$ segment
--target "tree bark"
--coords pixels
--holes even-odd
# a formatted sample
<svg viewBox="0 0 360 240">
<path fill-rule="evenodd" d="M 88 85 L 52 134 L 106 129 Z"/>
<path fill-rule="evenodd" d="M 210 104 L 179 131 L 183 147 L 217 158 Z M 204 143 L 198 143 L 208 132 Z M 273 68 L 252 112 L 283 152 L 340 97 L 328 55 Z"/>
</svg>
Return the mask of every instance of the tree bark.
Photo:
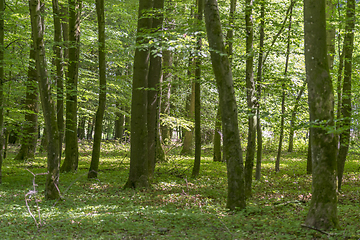
<svg viewBox="0 0 360 240">
<path fill-rule="evenodd" d="M 195 153 L 194 166 L 192 172 L 192 177 L 194 178 L 198 176 L 200 171 L 201 153 L 201 101 L 200 97 L 201 79 L 201 63 L 202 59 L 200 53 L 202 45 L 202 41 L 201 36 L 198 36 L 196 46 L 196 50 L 197 54 L 195 57 Z M 197 25 L 200 29 L 203 19 L 203 10 L 204 0 L 197 0 L 197 12 L 196 17 L 197 21 Z"/>
<path fill-rule="evenodd" d="M 114 138 L 120 142 L 122 141 L 124 125 L 124 114 L 121 112 L 122 110 L 121 106 L 120 108 L 120 103 L 117 103 L 117 106 L 119 110 L 114 114 L 116 114 L 115 127 L 115 136 Z"/>
<path fill-rule="evenodd" d="M 172 66 L 173 56 L 172 52 L 168 50 L 164 50 L 163 53 L 163 73 L 161 89 L 161 114 L 168 115 L 170 114 L 170 106 L 171 86 L 171 80 L 172 76 L 171 69 L 170 69 Z M 170 130 L 168 126 L 161 126 L 161 140 L 163 141 L 170 140 L 171 136 L 170 135 Z"/>
<path fill-rule="evenodd" d="M 221 111 L 220 104 L 219 102 L 218 106 L 215 123 L 214 143 L 214 149 L 213 160 L 217 162 L 221 162 L 222 161 L 221 150 Z"/>
<path fill-rule="evenodd" d="M 69 51 L 69 60 L 68 75 L 66 83 L 66 116 L 65 143 L 65 159 L 61 168 L 61 172 L 65 172 L 76 171 L 78 167 L 78 149 L 77 126 L 77 94 L 78 72 L 79 67 L 80 39 L 80 29 L 81 7 L 81 0 L 69 0 L 69 44 L 70 42 Z"/>
<path fill-rule="evenodd" d="M 4 100 L 3 90 L 4 78 L 4 32 L 4 18 L 5 4 L 5 0 L 0 0 L 0 185 L 2 182 L 2 172 L 3 152 L 4 135 L 3 124 L 3 116 L 4 110 L 3 112 Z"/>
<path fill-rule="evenodd" d="M 48 171 L 45 188 L 45 198 L 50 200 L 53 199 L 58 199 L 60 194 L 58 190 L 60 161 L 59 156 L 59 137 L 57 125 L 55 106 L 51 97 L 50 84 L 47 73 L 46 66 L 44 37 L 44 25 L 41 17 L 44 10 L 44 5 L 38 0 L 30 0 L 29 3 L 32 30 L 33 46 L 35 52 L 36 66 L 39 82 L 39 86 L 42 105 L 47 134 L 48 143 L 47 146 L 47 165 Z"/>
<path fill-rule="evenodd" d="M 350 142 L 351 120 L 352 103 L 351 99 L 352 87 L 351 79 L 352 69 L 352 56 L 354 43 L 355 21 L 355 0 L 348 0 L 347 3 L 346 19 L 346 23 L 344 41 L 343 47 L 344 63 L 344 74 L 342 94 L 341 109 L 341 118 L 343 119 L 340 124 L 343 130 L 340 135 L 340 147 L 338 155 L 337 164 L 338 186 L 338 190 L 341 190 L 344 168 L 348 152 Z"/>
<path fill-rule="evenodd" d="M 159 55 L 160 49 L 156 49 L 155 47 L 152 47 L 151 52 L 156 51 L 156 53 L 150 54 L 150 64 L 148 76 L 148 103 L 147 107 L 148 135 L 148 163 L 149 177 L 152 178 L 155 170 L 156 157 L 157 145 L 161 146 L 160 141 L 158 141 L 159 136 L 158 133 L 159 110 L 158 112 L 159 104 L 159 92 L 161 75 L 162 63 L 162 59 Z M 160 31 L 162 31 L 163 20 L 164 0 L 158 0 L 154 2 L 153 11 L 152 28 L 152 32 L 154 35 Z"/>
<path fill-rule="evenodd" d="M 256 135 L 256 126 L 255 115 L 256 117 L 255 108 L 255 84 L 253 70 L 253 60 L 254 56 L 253 43 L 253 21 L 252 16 L 253 0 L 245 0 L 245 11 L 246 33 L 246 83 L 247 97 L 248 119 L 248 137 L 246 157 L 245 166 L 245 193 L 247 198 L 252 197 L 252 192 L 251 188 L 252 184 L 252 176 L 254 161 L 256 146 L 256 141 L 255 143 Z"/>
<path fill-rule="evenodd" d="M 149 48 L 137 48 L 135 52 L 134 61 L 132 96 L 131 111 L 131 139 L 130 162 L 130 171 L 128 180 L 124 187 L 125 188 L 145 188 L 149 186 L 148 175 L 148 146 L 147 111 L 147 93 L 146 89 L 148 86 L 148 80 L 149 58 L 150 53 Z M 138 16 L 137 35 L 136 42 L 138 46 L 149 43 L 144 36 L 151 28 L 151 18 L 147 16 L 152 7 L 151 1 L 143 0 L 139 0 L 139 9 Z"/>
<path fill-rule="evenodd" d="M 328 132 L 327 128 L 332 128 L 334 125 L 334 97 L 327 56 L 326 33 L 325 0 L 311 1 L 313 0 L 304 0 L 304 21 L 305 43 L 305 56 L 306 72 L 308 84 L 308 97 L 310 116 L 310 123 L 320 125 L 311 129 L 312 133 L 310 134 L 311 140 L 312 167 L 312 198 L 310 204 L 310 208 L 306 218 L 305 224 L 319 229 L 328 229 L 338 227 L 337 206 L 336 179 L 335 172 L 336 172 L 337 140 L 335 135 Z"/>
<path fill-rule="evenodd" d="M 244 183 L 243 162 L 240 138 L 238 127 L 237 108 L 232 77 L 231 67 L 225 48 L 223 39 L 219 12 L 217 2 L 216 0 L 205 0 L 205 18 L 207 34 L 210 49 L 212 65 L 216 80 L 222 112 L 222 123 L 224 138 L 224 153 L 227 159 L 228 190 L 227 203 L 227 208 L 232 210 L 245 208 L 246 204 L 244 188 Z"/>
<path fill-rule="evenodd" d="M 99 165 L 100 154 L 100 150 L 102 131 L 102 125 L 106 104 L 106 56 L 105 33 L 105 21 L 104 4 L 104 0 L 96 0 L 96 6 L 98 25 L 98 39 L 99 45 L 98 49 L 99 55 L 99 103 L 98 108 L 96 113 L 95 128 L 94 140 L 93 144 L 92 157 L 88 174 L 88 178 L 97 178 L 98 169 Z"/>
</svg>

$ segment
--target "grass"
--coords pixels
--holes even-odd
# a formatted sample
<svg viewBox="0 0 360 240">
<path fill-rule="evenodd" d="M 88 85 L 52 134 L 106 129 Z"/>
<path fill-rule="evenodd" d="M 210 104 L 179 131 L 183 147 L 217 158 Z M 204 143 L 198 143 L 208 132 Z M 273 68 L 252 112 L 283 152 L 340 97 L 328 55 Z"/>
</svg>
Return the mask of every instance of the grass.
<svg viewBox="0 0 360 240">
<path fill-rule="evenodd" d="M 339 195 L 338 213 L 341 229 L 330 231 L 329 235 L 301 227 L 305 219 L 311 197 L 311 176 L 306 175 L 306 153 L 283 154 L 279 173 L 274 173 L 275 153 L 268 152 L 264 155 L 262 167 L 262 180 L 253 182 L 253 197 L 247 201 L 247 209 L 231 213 L 225 209 L 227 180 L 225 163 L 212 162 L 211 151 L 205 150 L 202 158 L 200 177 L 196 179 L 190 179 L 193 161 L 193 157 L 177 156 L 178 148 L 171 149 L 168 154 L 168 162 L 158 163 L 151 188 L 144 190 L 121 190 L 128 177 L 129 167 L 129 146 L 111 142 L 103 143 L 99 179 L 87 180 L 87 173 L 91 157 L 91 145 L 84 141 L 80 146 L 79 170 L 75 173 L 62 174 L 60 178 L 60 190 L 63 197 L 60 201 L 44 201 L 44 191 L 45 175 L 35 176 L 37 194 L 24 196 L 33 188 L 33 174 L 46 173 L 46 163 L 45 154 L 40 154 L 31 162 L 16 162 L 11 160 L 18 148 L 13 146 L 10 150 L 10 156 L 5 160 L 3 168 L 3 183 L 0 187 L 0 219 L 1 239 L 360 239 L 360 212 L 359 203 L 360 191 L 359 156 L 353 153 L 349 158 L 345 170 L 343 190 Z"/>
</svg>

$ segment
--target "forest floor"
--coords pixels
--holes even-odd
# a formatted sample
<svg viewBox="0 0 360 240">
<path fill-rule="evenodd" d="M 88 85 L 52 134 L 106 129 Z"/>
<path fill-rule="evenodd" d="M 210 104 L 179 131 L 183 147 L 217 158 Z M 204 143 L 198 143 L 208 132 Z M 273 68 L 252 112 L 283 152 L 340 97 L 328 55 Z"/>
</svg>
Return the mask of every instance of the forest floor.
<svg viewBox="0 0 360 240">
<path fill-rule="evenodd" d="M 247 201 L 247 208 L 239 212 L 225 210 L 227 181 L 225 163 L 213 162 L 210 149 L 204 149 L 201 164 L 200 176 L 196 179 L 190 178 L 193 162 L 193 157 L 178 156 L 179 148 L 170 148 L 167 153 L 167 162 L 159 163 L 150 189 L 142 190 L 122 190 L 129 174 L 129 145 L 123 145 L 110 141 L 102 144 L 101 164 L 97 180 L 87 180 L 87 174 L 91 158 L 91 145 L 85 141 L 80 144 L 79 170 L 75 173 L 60 174 L 60 188 L 62 199 L 58 201 L 44 201 L 44 191 L 45 175 L 36 175 L 35 181 L 37 194 L 30 194 L 33 189 L 33 174 L 46 173 L 46 158 L 44 153 L 39 153 L 32 162 L 16 162 L 12 159 L 19 147 L 13 145 L 3 165 L 3 183 L 0 187 L 0 239 L 222 239 L 360 239 L 360 155 L 351 152 L 345 168 L 343 190 L 339 194 L 338 213 L 341 229 L 323 232 L 302 227 L 307 213 L 311 196 L 311 176 L 306 174 L 306 152 L 283 153 L 279 173 L 274 173 L 275 153 L 269 151 L 264 154 L 262 166 L 262 177 L 260 181 L 253 181 L 253 197 Z"/>
</svg>

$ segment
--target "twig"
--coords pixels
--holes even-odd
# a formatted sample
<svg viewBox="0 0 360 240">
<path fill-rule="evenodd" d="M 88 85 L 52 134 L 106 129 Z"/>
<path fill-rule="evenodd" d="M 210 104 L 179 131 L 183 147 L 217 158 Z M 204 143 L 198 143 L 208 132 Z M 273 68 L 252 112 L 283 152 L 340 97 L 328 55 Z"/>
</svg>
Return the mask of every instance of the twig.
<svg viewBox="0 0 360 240">
<path fill-rule="evenodd" d="M 235 237 L 226 225 L 225 225 L 223 221 L 222 222 L 220 218 L 218 218 L 220 222 L 224 225 L 227 230 L 231 235 L 234 240 L 235 238 Z"/>
<path fill-rule="evenodd" d="M 301 226 L 307 228 L 318 231 L 319 232 L 323 234 L 325 234 L 329 236 L 333 236 L 337 235 L 333 233 L 329 233 L 317 228 L 303 224 L 301 224 Z"/>
</svg>

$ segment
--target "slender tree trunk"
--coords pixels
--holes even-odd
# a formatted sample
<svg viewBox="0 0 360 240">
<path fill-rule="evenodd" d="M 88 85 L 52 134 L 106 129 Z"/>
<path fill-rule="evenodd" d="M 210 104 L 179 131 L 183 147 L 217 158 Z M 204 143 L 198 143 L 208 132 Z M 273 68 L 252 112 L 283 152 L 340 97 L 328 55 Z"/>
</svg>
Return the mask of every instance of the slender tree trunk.
<svg viewBox="0 0 360 240">
<path fill-rule="evenodd" d="M 65 146 L 65 159 L 61 168 L 61 172 L 65 172 L 76 171 L 78 167 L 78 149 L 77 126 L 77 90 L 79 62 L 80 44 L 80 29 L 81 7 L 81 0 L 69 0 L 69 44 L 70 42 L 69 51 L 69 60 L 68 75 L 66 85 L 66 113 Z"/>
<path fill-rule="evenodd" d="M 260 31 L 259 44 L 259 55 L 258 59 L 257 78 L 257 84 L 256 115 L 257 146 L 257 150 L 256 169 L 255 178 L 256 180 L 260 180 L 261 176 L 261 172 L 262 150 L 262 133 L 261 124 L 260 111 L 261 91 L 261 87 L 263 63 L 264 45 L 264 40 L 265 36 L 264 32 L 265 24 L 265 7 L 266 1 L 261 1 L 260 20 L 260 26 L 259 33 Z"/>
<path fill-rule="evenodd" d="M 59 157 L 61 162 L 62 147 L 62 143 L 64 127 L 64 102 L 63 98 L 64 92 L 63 80 L 64 74 L 63 61 L 62 38 L 62 34 L 61 15 L 58 0 L 52 0 L 53 15 L 54 27 L 54 46 L 55 62 L 56 72 L 55 79 L 57 87 L 57 122 L 59 133 Z"/>
<path fill-rule="evenodd" d="M 168 115 L 170 114 L 170 106 L 171 86 L 171 80 L 172 76 L 171 69 L 170 69 L 172 66 L 173 56 L 172 52 L 168 50 L 164 50 L 163 53 L 163 73 L 161 89 L 161 114 Z M 163 141 L 170 140 L 171 136 L 170 135 L 170 130 L 168 126 L 161 126 L 161 140 Z"/>
<path fill-rule="evenodd" d="M 306 73 L 308 84 L 308 89 L 310 116 L 310 122 L 314 124 L 319 121 L 322 127 L 311 128 L 311 136 L 312 172 L 312 197 L 309 210 L 306 219 L 305 224 L 322 230 L 338 227 L 337 206 L 336 179 L 335 173 L 336 169 L 337 144 L 337 137 L 333 134 L 328 132 L 325 128 L 334 126 L 334 97 L 327 56 L 326 33 L 325 0 L 311 1 L 313 0 L 304 0 L 304 21 L 305 43 L 305 55 Z"/>
<path fill-rule="evenodd" d="M 2 172 L 3 152 L 4 133 L 3 126 L 3 118 L 4 110 L 3 112 L 4 100 L 3 92 L 4 74 L 4 16 L 5 4 L 5 0 L 0 0 L 0 185 L 2 182 Z"/>
<path fill-rule="evenodd" d="M 300 90 L 295 100 L 294 107 L 291 116 L 290 124 L 289 141 L 288 152 L 293 152 L 293 145 L 295 129 L 295 125 L 297 110 L 299 106 L 301 97 L 305 89 L 306 84 L 306 80 L 305 80 L 303 85 Z"/>
<path fill-rule="evenodd" d="M 233 210 L 237 208 L 242 210 L 246 205 L 244 186 L 243 162 L 240 138 L 238 127 L 237 108 L 231 69 L 230 63 L 226 52 L 223 39 L 219 12 L 217 2 L 216 0 L 205 0 L 205 18 L 207 34 L 210 49 L 212 65 L 217 84 L 222 113 L 222 124 L 224 136 L 224 155 L 226 155 L 228 180 L 228 187 L 227 208 Z"/>
<path fill-rule="evenodd" d="M 144 89 L 148 87 L 148 79 L 149 59 L 150 53 L 149 48 L 137 48 L 135 52 L 134 63 L 132 97 L 131 112 L 131 134 L 130 167 L 130 171 L 128 180 L 124 187 L 125 188 L 141 188 L 149 186 L 148 175 L 148 146 L 147 111 L 147 91 Z M 151 18 L 147 15 L 152 7 L 151 1 L 143 0 L 139 0 L 139 4 L 138 21 L 136 42 L 138 46 L 149 43 L 144 36 L 151 28 Z"/>
<path fill-rule="evenodd" d="M 218 104 L 218 108 L 217 110 L 215 126 L 214 141 L 214 149 L 213 160 L 219 162 L 223 161 L 222 160 L 221 151 L 221 111 L 220 104 Z"/>
<path fill-rule="evenodd" d="M 121 142 L 122 141 L 124 125 L 124 114 L 120 111 L 122 111 L 122 108 L 121 108 L 119 103 L 117 103 L 117 108 L 118 106 L 119 111 L 116 112 L 115 129 L 115 139 L 120 141 L 118 142 Z"/>
<path fill-rule="evenodd" d="M 23 136 L 21 140 L 21 145 L 20 149 L 18 153 L 15 157 L 15 160 L 23 160 L 30 159 L 34 158 L 36 148 L 38 128 L 38 111 L 39 113 L 38 104 L 38 91 L 37 74 L 35 65 L 33 65 L 31 61 L 35 61 L 35 53 L 34 49 L 30 49 L 30 61 L 28 71 L 28 78 L 26 84 L 25 115 L 25 121 L 23 130 Z"/>
<path fill-rule="evenodd" d="M 106 57 L 105 34 L 105 23 L 104 4 L 104 0 L 96 0 L 96 6 L 98 25 L 98 39 L 99 45 L 98 49 L 99 53 L 99 103 L 98 108 L 96 113 L 95 128 L 94 140 L 93 144 L 92 157 L 88 174 L 88 178 L 97 178 L 98 169 L 99 165 L 102 128 L 103 118 L 105 110 L 106 104 Z"/>
<path fill-rule="evenodd" d="M 256 117 L 254 106 L 255 108 L 255 83 L 253 73 L 253 58 L 254 54 L 253 45 L 253 21 L 252 16 L 253 0 L 245 0 L 245 11 L 246 33 L 246 56 L 247 54 L 246 63 L 246 82 L 247 96 L 248 118 L 248 139 L 246 156 L 245 167 L 245 193 L 247 198 L 252 197 L 252 192 L 251 188 L 252 184 L 252 176 L 254 161 L 256 146 L 256 141 L 255 143 L 256 135 L 256 122 L 255 115 Z"/>
<path fill-rule="evenodd" d="M 279 173 L 280 167 L 280 160 L 284 135 L 284 131 L 285 113 L 285 100 L 286 96 L 285 87 L 285 82 L 283 82 L 282 87 L 282 95 L 281 114 L 280 133 L 278 149 L 276 162 L 275 167 L 275 171 Z M 287 51 L 286 54 L 286 58 L 284 74 L 285 79 L 283 80 L 285 81 L 287 77 L 288 68 L 290 52 L 291 31 L 292 17 L 292 7 L 290 10 L 288 33 Z M 292 6 L 294 5 L 292 0 L 291 5 Z"/>
<path fill-rule="evenodd" d="M 201 63 L 202 59 L 200 53 L 201 52 L 202 40 L 201 36 L 198 36 L 196 47 L 197 51 L 197 55 L 195 57 L 195 155 L 194 166 L 192 172 L 192 177 L 197 177 L 200 171 L 201 153 L 201 107 L 200 90 L 201 82 L 200 84 L 201 78 Z M 197 0 L 197 12 L 196 16 L 197 22 L 197 26 L 200 27 L 202 23 L 203 19 L 203 12 L 204 0 Z"/>
<path fill-rule="evenodd" d="M 30 0 L 29 3 L 32 30 L 33 44 L 34 51 L 35 51 L 36 67 L 39 80 L 39 86 L 43 112 L 47 133 L 48 144 L 47 145 L 47 162 L 48 174 L 46 179 L 45 192 L 45 199 L 58 199 L 60 194 L 58 190 L 60 161 L 59 156 L 59 136 L 57 126 L 56 113 L 54 104 L 51 97 L 50 84 L 48 77 L 46 68 L 45 49 L 44 41 L 43 37 L 44 33 L 44 24 L 41 18 L 44 10 L 44 5 L 38 0 Z"/>
<path fill-rule="evenodd" d="M 350 141 L 351 116 L 352 104 L 351 98 L 352 86 L 351 80 L 352 68 L 352 56 L 354 43 L 355 21 L 355 0 L 347 0 L 346 22 L 345 33 L 343 48 L 344 60 L 344 75 L 342 95 L 341 110 L 341 116 L 343 119 L 341 122 L 341 126 L 344 130 L 340 133 L 340 147 L 338 155 L 337 164 L 338 186 L 338 190 L 341 190 L 344 167 L 348 152 Z"/>
<path fill-rule="evenodd" d="M 86 118 L 84 116 L 80 116 L 79 118 L 78 129 L 77 135 L 80 140 L 83 140 L 85 137 L 85 130 Z"/>
<path fill-rule="evenodd" d="M 191 92 L 188 97 L 186 104 L 187 117 L 189 121 L 194 121 L 195 109 L 195 82 L 193 81 L 191 85 Z M 193 147 L 193 129 L 194 131 L 193 127 L 191 130 L 184 130 L 183 146 L 180 154 L 183 155 L 188 155 L 192 153 Z M 187 77 L 191 80 L 192 71 L 193 59 L 190 55 L 189 60 L 189 64 L 187 73 Z"/>
<path fill-rule="evenodd" d="M 148 76 L 148 101 L 147 110 L 148 132 L 148 163 L 149 177 L 152 178 L 155 170 L 157 144 L 161 142 L 156 140 L 159 138 L 158 134 L 158 130 L 159 110 L 158 112 L 159 104 L 159 91 L 161 75 L 162 63 L 162 58 L 157 54 L 150 54 L 150 64 Z M 153 34 L 160 33 L 158 32 L 162 31 L 163 20 L 164 0 L 158 0 L 154 2 L 153 10 L 154 10 L 152 22 L 152 28 Z M 152 47 L 152 51 L 160 52 L 160 49 L 156 49 L 155 47 Z"/>
</svg>

